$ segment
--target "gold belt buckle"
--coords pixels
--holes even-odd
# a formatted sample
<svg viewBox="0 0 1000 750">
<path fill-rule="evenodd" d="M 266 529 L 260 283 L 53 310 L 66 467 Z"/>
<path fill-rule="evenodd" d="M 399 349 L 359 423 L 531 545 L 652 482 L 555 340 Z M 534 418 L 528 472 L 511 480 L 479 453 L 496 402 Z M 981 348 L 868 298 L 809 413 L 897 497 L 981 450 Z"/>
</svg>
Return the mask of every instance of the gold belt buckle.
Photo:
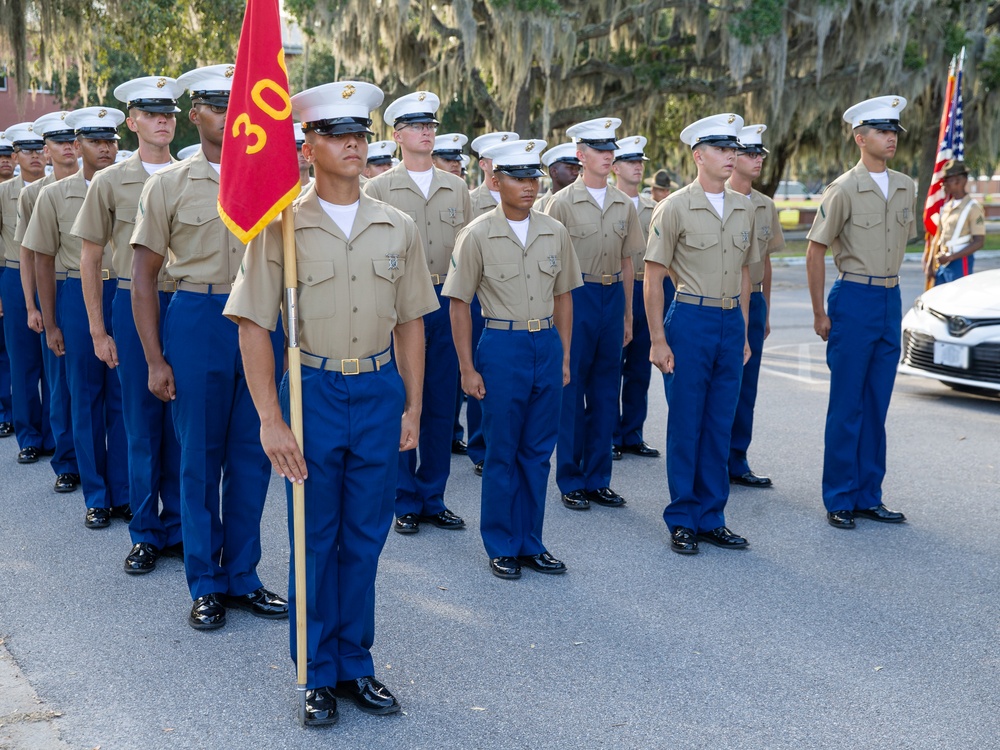
<svg viewBox="0 0 1000 750">
<path fill-rule="evenodd" d="M 641 272 L 636 272 L 634 275 L 634 279 L 639 281 L 643 281 L 644 279 L 644 271 L 639 271 Z"/>
<path fill-rule="evenodd" d="M 107 281 L 111 278 L 109 269 L 102 269 L 101 273 L 102 277 L 102 281 Z"/>
<path fill-rule="evenodd" d="M 341 371 L 343 375 L 355 375 L 360 374 L 360 364 L 359 359 L 341 359 Z M 353 366 L 353 370 L 347 369 Z"/>
<path fill-rule="evenodd" d="M 166 280 L 162 282 L 164 287 L 163 292 L 175 292 L 177 288 L 177 280 Z"/>
<path fill-rule="evenodd" d="M 442 283 L 441 278 L 439 274 L 434 274 L 430 274 L 433 286 L 437 286 Z"/>
<path fill-rule="evenodd" d="M 729 310 L 733 309 L 737 306 L 737 302 L 736 298 L 722 298 L 722 310 Z"/>
<path fill-rule="evenodd" d="M 897 287 L 899 283 L 899 278 L 897 277 L 886 279 L 885 288 L 889 289 Z"/>
<path fill-rule="evenodd" d="M 541 329 L 541 319 L 531 319 L 527 321 L 527 330 L 530 332 L 539 332 Z"/>
<path fill-rule="evenodd" d="M 612 285 L 615 281 L 615 274 L 602 274 L 601 281 L 602 285 Z"/>
</svg>

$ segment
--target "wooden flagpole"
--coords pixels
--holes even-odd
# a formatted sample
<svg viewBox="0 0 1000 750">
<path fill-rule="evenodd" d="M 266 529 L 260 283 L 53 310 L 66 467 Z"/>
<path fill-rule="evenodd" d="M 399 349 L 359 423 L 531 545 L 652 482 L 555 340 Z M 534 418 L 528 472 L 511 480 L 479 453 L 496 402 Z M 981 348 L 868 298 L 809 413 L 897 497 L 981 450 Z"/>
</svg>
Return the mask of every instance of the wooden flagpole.
<svg viewBox="0 0 1000 750">
<path fill-rule="evenodd" d="M 297 316 L 297 269 L 293 211 L 290 205 L 282 210 L 282 230 L 285 295 L 285 308 L 288 332 L 287 352 L 288 356 L 288 375 L 290 410 L 290 427 L 304 456 L 301 369 Z M 307 613 L 308 593 L 306 579 L 305 500 L 304 485 L 293 481 L 293 526 L 295 578 L 296 658 L 300 724 L 305 725 L 306 711 L 305 701 L 307 680 Z"/>
</svg>

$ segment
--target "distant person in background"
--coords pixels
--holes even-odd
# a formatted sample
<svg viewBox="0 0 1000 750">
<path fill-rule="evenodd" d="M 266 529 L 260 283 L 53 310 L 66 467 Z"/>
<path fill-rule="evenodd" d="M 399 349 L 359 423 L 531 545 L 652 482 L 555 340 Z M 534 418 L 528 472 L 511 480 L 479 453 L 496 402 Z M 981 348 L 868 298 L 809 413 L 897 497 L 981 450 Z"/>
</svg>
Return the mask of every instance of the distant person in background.
<svg viewBox="0 0 1000 750">
<path fill-rule="evenodd" d="M 395 153 L 397 146 L 393 140 L 372 142 L 369 146 L 366 166 L 362 174 L 363 178 L 370 179 L 390 169 L 394 166 L 393 154 Z"/>
<path fill-rule="evenodd" d="M 656 171 L 653 176 L 644 181 L 644 184 L 650 187 L 652 200 L 658 203 L 668 196 L 671 191 L 671 181 L 668 173 L 664 168 Z"/>
<path fill-rule="evenodd" d="M 460 177 L 462 176 L 462 149 L 468 140 L 467 136 L 457 133 L 450 133 L 436 136 L 432 156 L 432 161 L 435 167 Z"/>
<path fill-rule="evenodd" d="M 934 278 L 934 284 L 942 284 L 972 274 L 974 264 L 974 253 L 983 247 L 985 234 L 985 219 L 983 207 L 966 193 L 968 180 L 968 171 L 963 161 L 949 160 L 945 165 L 943 185 L 946 193 L 946 200 L 941 209 L 938 231 L 932 241 L 932 252 L 925 267 L 927 278 Z"/>
</svg>

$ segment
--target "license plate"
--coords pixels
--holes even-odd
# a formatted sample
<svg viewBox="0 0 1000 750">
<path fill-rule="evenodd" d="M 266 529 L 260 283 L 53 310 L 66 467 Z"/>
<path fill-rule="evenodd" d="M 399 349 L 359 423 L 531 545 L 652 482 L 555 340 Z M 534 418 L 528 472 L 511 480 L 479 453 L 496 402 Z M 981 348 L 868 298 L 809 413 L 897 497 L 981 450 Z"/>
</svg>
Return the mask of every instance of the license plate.
<svg viewBox="0 0 1000 750">
<path fill-rule="evenodd" d="M 969 365 L 969 346 L 960 345 L 940 342 L 934 342 L 934 364 L 942 365 L 962 369 L 968 369 Z"/>
</svg>

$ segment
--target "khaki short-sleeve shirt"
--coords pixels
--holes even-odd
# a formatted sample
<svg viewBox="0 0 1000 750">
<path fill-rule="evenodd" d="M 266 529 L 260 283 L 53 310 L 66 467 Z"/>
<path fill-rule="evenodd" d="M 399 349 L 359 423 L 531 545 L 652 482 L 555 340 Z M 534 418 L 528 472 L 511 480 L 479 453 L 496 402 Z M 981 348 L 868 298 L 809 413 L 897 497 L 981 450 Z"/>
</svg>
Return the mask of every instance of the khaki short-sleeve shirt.
<svg viewBox="0 0 1000 750">
<path fill-rule="evenodd" d="M 523 246 L 515 234 L 501 208 L 497 207 L 473 222 L 460 233 L 452 259 L 452 269 L 442 291 L 445 296 L 453 297 L 468 303 L 477 295 L 485 318 L 521 322 L 550 317 L 553 313 L 555 296 L 569 292 L 583 283 L 577 259 L 567 229 L 550 217 L 532 210 L 528 226 L 527 245 Z"/>
<path fill-rule="evenodd" d="M 46 186 L 39 192 L 31 218 L 21 244 L 34 252 L 56 257 L 60 265 L 67 270 L 79 271 L 82 243 L 71 231 L 87 192 L 87 186 L 82 170 L 75 174 Z M 105 245 L 102 260 L 102 269 L 107 270 L 110 277 L 115 278 L 111 264 L 111 251 L 109 245 Z"/>
<path fill-rule="evenodd" d="M 457 234 L 472 218 L 472 207 L 470 193 L 465 182 L 456 176 L 435 168 L 427 199 L 405 169 L 405 162 L 400 164 L 368 181 L 362 188 L 368 195 L 389 204 L 414 220 L 423 242 L 429 273 L 439 275 L 442 280 L 448 272 L 451 254 L 454 248 Z"/>
<path fill-rule="evenodd" d="M 752 285 L 757 285 L 762 283 L 764 279 L 765 266 L 764 259 L 770 254 L 781 251 L 786 246 L 776 206 L 773 200 L 756 189 L 751 189 L 750 199 L 753 205 L 755 217 L 754 224 L 760 252 L 760 260 L 749 265 L 750 279 Z"/>
<path fill-rule="evenodd" d="M 644 256 L 648 239 L 650 225 L 656 202 L 647 196 L 641 194 L 638 196 L 639 206 L 637 210 L 639 224 L 643 234 L 643 245 L 639 253 L 633 257 L 634 270 L 636 274 L 644 273 Z"/>
<path fill-rule="evenodd" d="M 485 182 L 472 191 L 470 195 L 472 210 L 470 221 L 491 211 L 498 205 Z"/>
<path fill-rule="evenodd" d="M 970 196 L 966 195 L 959 201 L 948 201 L 942 206 L 939 219 L 939 229 L 933 240 L 935 252 L 940 251 L 956 237 L 973 237 L 985 235 L 985 217 L 983 207 Z M 961 228 L 956 232 L 958 222 L 967 207 L 966 206 L 972 204 Z"/>
<path fill-rule="evenodd" d="M 31 218 L 38 195 L 41 189 L 57 181 L 53 172 L 44 177 L 24 187 L 20 192 L 17 199 L 17 219 L 15 227 L 14 242 L 19 258 L 19 249 Z"/>
<path fill-rule="evenodd" d="M 132 156 L 95 174 L 71 232 L 78 238 L 100 245 L 106 245 L 110 242 L 112 250 L 112 264 L 118 278 L 130 278 L 133 252 L 130 241 L 135 226 L 142 189 L 149 176 L 141 161 L 140 155 L 137 150 Z M 164 268 L 160 277 L 165 275 Z"/>
<path fill-rule="evenodd" d="M 863 164 L 859 162 L 853 169 L 840 176 L 825 189 L 820 208 L 806 238 L 831 248 L 835 265 L 840 272 L 883 277 L 896 276 L 903 260 L 907 242 L 916 237 L 914 204 L 915 188 L 912 178 L 889 169 L 888 201 Z"/>
<path fill-rule="evenodd" d="M 19 194 L 24 186 L 22 178 L 18 175 L 0 185 L 0 239 L 3 245 L 3 256 L 5 261 L 19 261 L 19 245 L 14 242 L 15 231 L 17 223 L 17 206 Z"/>
<path fill-rule="evenodd" d="M 636 210 L 630 198 L 613 186 L 608 185 L 603 208 L 598 206 L 586 187 L 581 176 L 570 185 L 555 194 L 546 206 L 545 213 L 560 221 L 568 230 L 583 273 L 597 276 L 620 273 L 623 259 L 634 257 L 642 252 L 642 234 Z"/>
<path fill-rule="evenodd" d="M 716 298 L 737 296 L 741 293 L 742 267 L 758 261 L 760 252 L 754 226 L 754 210 L 750 199 L 726 188 L 721 219 L 709 201 L 699 182 L 695 181 L 672 193 L 657 205 L 653 214 L 645 261 L 658 263 L 670 270 L 678 292 Z"/>
<path fill-rule="evenodd" d="M 401 212 L 362 193 L 351 236 L 347 238 L 319 204 L 314 184 L 293 203 L 297 265 L 299 338 L 301 351 L 324 358 L 349 359 L 369 357 L 388 349 L 394 326 L 422 317 L 440 307 L 428 274 L 420 237 L 412 220 Z M 249 244 L 237 282 L 228 299 L 223 313 L 232 319 L 246 318 L 266 329 L 275 330 L 283 302 L 284 293 L 281 221 L 277 219 Z"/>
<path fill-rule="evenodd" d="M 131 246 L 142 245 L 167 259 L 167 272 L 171 278 L 199 284 L 225 285 L 235 282 L 246 247 L 228 230 L 218 214 L 219 175 L 200 150 L 189 158 L 162 169 L 147 179 L 141 194 L 137 221 L 130 242 Z"/>
</svg>

